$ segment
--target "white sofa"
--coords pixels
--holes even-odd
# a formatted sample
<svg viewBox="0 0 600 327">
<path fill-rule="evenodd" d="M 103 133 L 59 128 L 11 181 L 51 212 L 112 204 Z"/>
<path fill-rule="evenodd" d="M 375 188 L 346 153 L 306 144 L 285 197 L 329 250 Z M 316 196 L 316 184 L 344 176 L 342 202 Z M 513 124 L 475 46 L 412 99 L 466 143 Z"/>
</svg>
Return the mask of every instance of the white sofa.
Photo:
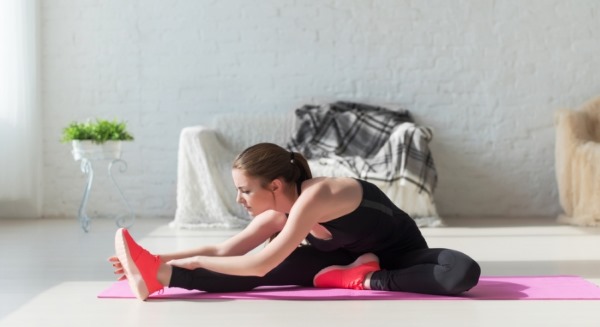
<svg viewBox="0 0 600 327">
<path fill-rule="evenodd" d="M 231 177 L 231 165 L 236 155 L 248 146 L 261 142 L 272 142 L 285 147 L 295 129 L 295 116 L 293 112 L 283 113 L 264 112 L 249 114 L 225 114 L 218 116 L 209 126 L 195 126 L 183 128 L 180 137 L 178 161 L 177 202 L 175 218 L 170 224 L 172 228 L 187 229 L 210 228 L 240 228 L 246 225 L 250 218 L 245 210 L 235 202 L 236 190 Z M 443 221 L 437 213 L 432 196 L 424 192 L 419 192 L 415 185 L 398 182 L 393 184 L 385 183 L 378 186 L 402 209 L 413 217 L 420 226 L 443 226 Z M 354 176 L 352 172 L 339 165 L 323 164 L 322 160 L 308 160 L 314 176 Z"/>
</svg>

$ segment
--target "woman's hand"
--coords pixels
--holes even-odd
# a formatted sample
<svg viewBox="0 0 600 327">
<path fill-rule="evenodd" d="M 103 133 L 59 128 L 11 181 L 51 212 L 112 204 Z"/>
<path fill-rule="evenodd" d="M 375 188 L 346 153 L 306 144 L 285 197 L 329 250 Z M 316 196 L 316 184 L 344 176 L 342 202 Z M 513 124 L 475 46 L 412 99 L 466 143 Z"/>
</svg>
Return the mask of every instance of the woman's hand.
<svg viewBox="0 0 600 327">
<path fill-rule="evenodd" d="M 190 270 L 201 268 L 200 259 L 199 261 L 200 256 L 195 256 L 193 257 L 171 260 L 167 262 L 168 265 L 175 266 L 183 268 Z"/>
<path fill-rule="evenodd" d="M 114 269 L 114 274 L 117 275 L 123 275 L 118 278 L 119 281 L 124 280 L 127 278 L 125 274 L 125 272 L 117 256 L 112 256 L 110 257 L 109 257 L 108 261 L 111 262 Z"/>
</svg>

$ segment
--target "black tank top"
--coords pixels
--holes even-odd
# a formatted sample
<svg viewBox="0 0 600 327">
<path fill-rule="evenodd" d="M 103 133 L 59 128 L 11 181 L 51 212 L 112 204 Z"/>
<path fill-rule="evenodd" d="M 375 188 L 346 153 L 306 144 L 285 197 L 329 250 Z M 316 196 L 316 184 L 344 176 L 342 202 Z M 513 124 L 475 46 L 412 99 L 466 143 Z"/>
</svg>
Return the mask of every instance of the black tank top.
<svg viewBox="0 0 600 327">
<path fill-rule="evenodd" d="M 377 186 L 369 182 L 357 179 L 363 190 L 362 200 L 358 208 L 351 213 L 321 224 L 332 234 L 332 238 L 327 240 L 319 239 L 310 234 L 306 238 L 311 245 L 322 251 L 332 251 L 338 249 L 345 249 L 351 252 L 361 254 L 369 252 L 378 253 L 393 250 L 407 251 L 415 249 L 426 248 L 427 244 L 414 220 L 395 205 L 391 201 Z"/>
</svg>

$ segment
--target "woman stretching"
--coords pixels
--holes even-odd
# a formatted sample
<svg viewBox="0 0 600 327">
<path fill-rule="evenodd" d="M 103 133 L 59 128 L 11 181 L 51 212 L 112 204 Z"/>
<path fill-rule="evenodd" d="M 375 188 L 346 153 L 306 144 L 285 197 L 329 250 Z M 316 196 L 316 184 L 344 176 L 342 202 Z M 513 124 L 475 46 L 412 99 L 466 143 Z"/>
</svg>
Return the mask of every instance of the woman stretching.
<svg viewBox="0 0 600 327">
<path fill-rule="evenodd" d="M 444 295 L 457 295 L 470 289 L 477 284 L 480 274 L 480 266 L 467 255 L 454 250 L 438 248 L 429 248 L 414 220 L 392 203 L 380 189 L 366 181 L 350 178 L 312 177 L 307 161 L 300 153 L 290 152 L 275 144 L 259 143 L 246 149 L 234 160 L 232 173 L 237 192 L 237 202 L 244 206 L 253 218 L 244 230 L 220 244 L 169 254 L 154 255 L 137 245 L 126 229 L 118 229 L 115 240 L 116 255 L 110 258 L 116 273 L 127 279 L 133 292 L 139 299 L 144 300 L 151 294 L 168 286 L 212 292 L 247 291 L 259 286 L 274 285 L 290 285 L 413 292 Z M 250 252 L 271 238 L 270 242 L 258 251 Z"/>
</svg>

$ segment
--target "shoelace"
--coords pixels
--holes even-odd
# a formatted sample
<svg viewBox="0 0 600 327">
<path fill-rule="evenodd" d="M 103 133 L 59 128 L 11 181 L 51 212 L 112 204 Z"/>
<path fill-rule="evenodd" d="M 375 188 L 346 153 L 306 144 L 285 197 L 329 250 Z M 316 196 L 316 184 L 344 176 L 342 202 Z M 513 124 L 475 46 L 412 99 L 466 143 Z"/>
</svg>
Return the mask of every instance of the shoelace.
<svg viewBox="0 0 600 327">
<path fill-rule="evenodd" d="M 141 250 L 138 255 L 134 261 L 137 261 L 137 257 L 138 258 L 145 256 L 150 256 L 152 259 L 153 263 L 157 263 L 156 267 L 160 265 L 160 256 L 158 255 L 154 255 L 152 254 L 144 248 L 140 247 Z M 164 286 L 157 290 L 154 290 L 150 289 L 148 284 L 144 278 L 144 282 L 149 291 L 150 295 L 155 293 L 159 294 L 159 295 L 164 293 Z"/>
<path fill-rule="evenodd" d="M 151 255 L 154 260 L 154 263 L 157 263 L 157 266 L 160 266 L 160 256 L 158 255 L 153 255 L 146 250 L 144 249 L 149 255 Z M 163 294 L 164 292 L 164 287 L 162 287 L 158 290 L 154 292 L 158 292 L 158 294 Z"/>
<path fill-rule="evenodd" d="M 364 284 L 363 286 L 364 281 L 364 277 L 363 279 L 356 279 L 352 281 L 347 285 L 346 284 L 346 288 L 358 290 L 360 290 L 364 289 Z"/>
<path fill-rule="evenodd" d="M 338 281 L 337 285 L 342 288 L 351 289 L 363 289 L 364 276 L 357 276 L 353 279 L 352 280 L 348 280 L 347 276 L 353 274 L 353 272 L 344 271 L 340 271 L 338 277 Z"/>
</svg>

